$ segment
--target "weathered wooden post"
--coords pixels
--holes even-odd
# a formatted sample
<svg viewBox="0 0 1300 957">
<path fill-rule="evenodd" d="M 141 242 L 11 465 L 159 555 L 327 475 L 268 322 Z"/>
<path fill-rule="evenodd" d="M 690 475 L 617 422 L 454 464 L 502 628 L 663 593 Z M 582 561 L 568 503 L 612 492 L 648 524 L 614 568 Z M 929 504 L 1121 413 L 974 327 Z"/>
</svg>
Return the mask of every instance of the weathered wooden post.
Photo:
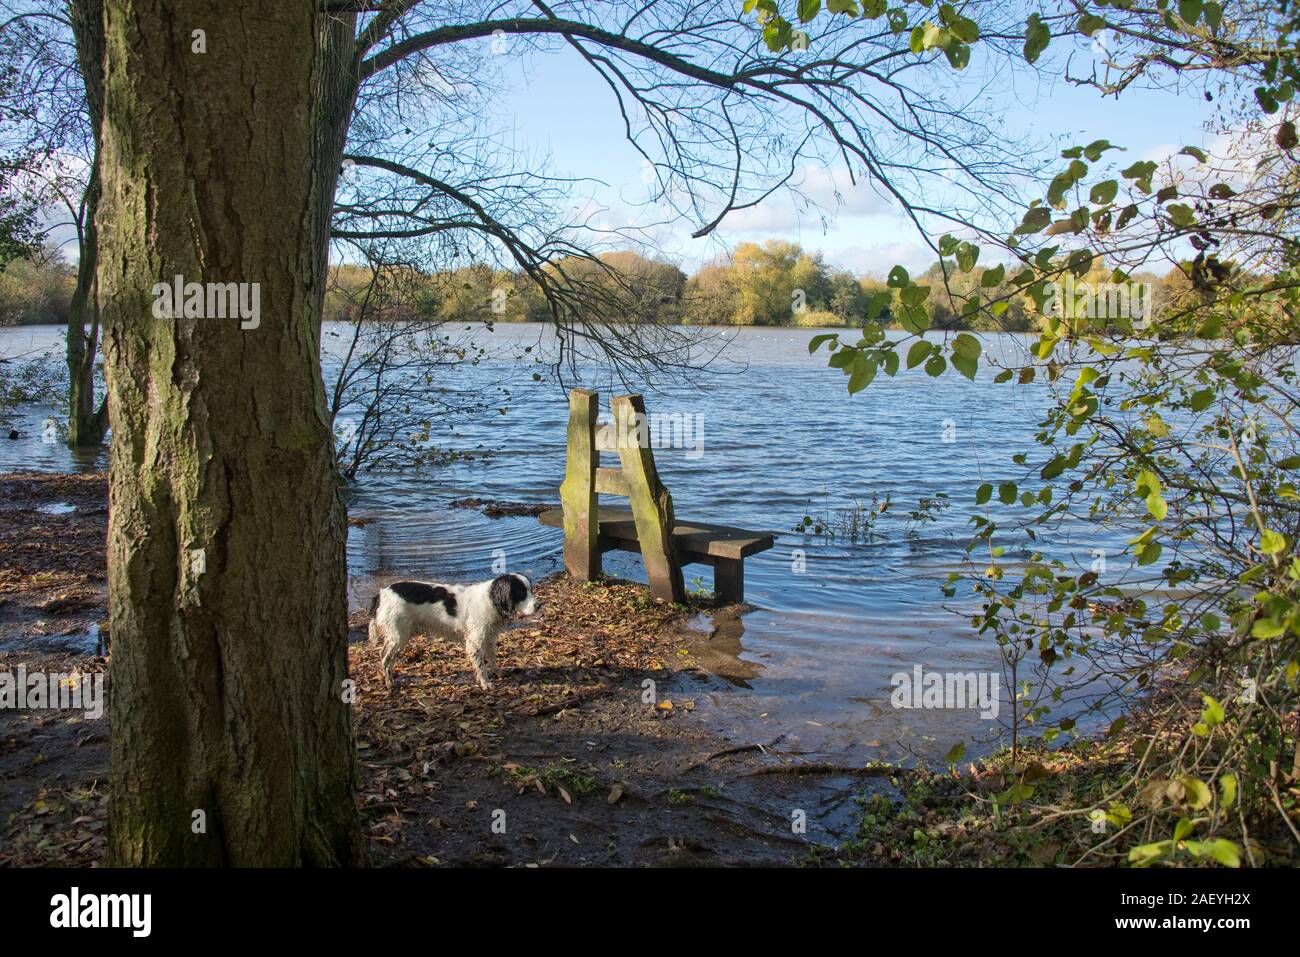
<svg viewBox="0 0 1300 957">
<path fill-rule="evenodd" d="M 630 502 L 644 564 L 652 594 L 663 600 L 679 603 L 685 602 L 684 580 L 673 544 L 674 516 L 672 498 L 659 479 L 650 445 L 644 400 L 639 394 L 614 397 L 611 403 L 621 465 L 621 476 Z"/>
<path fill-rule="evenodd" d="M 594 440 L 598 409 L 598 393 L 583 389 L 572 389 L 570 395 L 565 478 L 560 488 L 564 517 L 564 560 L 566 572 L 576 580 L 591 581 L 601 574 L 601 554 L 598 542 L 599 529 L 597 512 L 596 473 L 598 458 Z"/>
<path fill-rule="evenodd" d="M 614 422 L 597 427 L 598 393 L 576 388 L 571 393 L 565 478 L 560 490 L 562 508 L 545 510 L 537 517 L 546 526 L 563 527 L 565 570 L 576 580 L 591 580 L 601 573 L 601 548 L 641 553 L 651 591 L 658 598 L 678 604 L 686 600 L 681 562 L 713 565 L 716 594 L 727 601 L 744 601 L 744 557 L 774 547 L 772 534 L 698 522 L 677 523 L 671 496 L 658 477 L 644 402 L 640 395 L 618 396 L 611 401 Z M 598 496 L 613 495 L 629 498 L 632 516 L 620 509 L 607 509 L 602 524 Z M 618 452 L 621 468 L 600 467 L 599 452 Z"/>
</svg>

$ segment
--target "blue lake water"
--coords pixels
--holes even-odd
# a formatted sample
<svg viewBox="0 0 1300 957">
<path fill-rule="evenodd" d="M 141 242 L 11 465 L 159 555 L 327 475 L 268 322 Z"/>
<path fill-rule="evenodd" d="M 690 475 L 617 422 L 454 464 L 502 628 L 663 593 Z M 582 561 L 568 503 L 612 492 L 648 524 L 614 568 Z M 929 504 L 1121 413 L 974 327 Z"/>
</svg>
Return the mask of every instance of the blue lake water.
<svg viewBox="0 0 1300 957">
<path fill-rule="evenodd" d="M 729 329 L 713 370 L 688 382 L 630 383 L 645 394 L 649 413 L 686 413 L 703 424 L 703 444 L 693 450 L 657 449 L 657 466 L 681 517 L 775 532 L 777 546 L 746 561 L 746 599 L 756 609 L 743 616 L 735 672 L 748 676 L 740 683 L 719 681 L 695 694 L 696 715 L 738 738 L 808 751 L 829 760 L 938 758 L 960 739 L 982 751 L 1005 725 L 1008 681 L 1002 678 L 1002 720 L 983 720 L 975 710 L 900 710 L 890 706 L 891 676 L 914 668 L 947 672 L 1002 672 L 998 648 L 969 627 L 970 599 L 945 600 L 939 590 L 949 572 L 962 568 L 978 484 L 1024 478 L 1010 456 L 1029 447 L 1046 402 L 1041 386 L 997 386 L 985 369 L 974 383 L 952 373 L 935 380 L 918 370 L 878 379 L 861 394 L 847 396 L 844 376 L 806 348 L 816 329 Z M 366 605 L 377 582 L 398 576 L 473 580 L 491 575 L 494 560 L 538 577 L 561 569 L 561 533 L 525 516 L 493 520 L 447 503 L 468 496 L 530 502 L 555 502 L 564 467 L 567 402 L 564 386 L 548 375 L 535 382 L 536 357 L 553 357 L 553 343 L 539 325 L 505 325 L 464 331 L 486 350 L 482 360 L 447 372 L 446 387 L 494 402 L 492 412 L 453 421 L 441 445 L 485 452 L 444 466 L 364 474 L 348 492 L 350 515 L 367 521 L 348 535 L 353 605 Z M 73 457 L 61 444 L 42 442 L 41 424 L 52 410 L 25 407 L 15 421 L 24 438 L 0 443 L 0 471 L 105 467 L 106 456 Z M 1065 519 L 1044 546 L 1047 552 L 1086 569 L 1101 549 L 1117 579 L 1123 576 L 1122 539 L 1101 534 L 1084 519 Z M 829 516 L 873 498 L 890 506 L 875 519 L 873 539 L 855 544 L 791 530 L 805 517 Z M 60 329 L 0 330 L 2 355 L 58 347 Z M 921 498 L 943 493 L 950 505 L 936 520 L 912 527 L 907 515 Z M 983 336 L 986 351 L 1022 362 L 1027 337 Z M 625 387 L 612 387 L 602 366 L 579 364 L 584 386 L 601 389 L 602 407 Z M 604 558 L 607 573 L 644 581 L 638 557 L 610 553 Z M 685 569 L 688 586 L 711 587 L 711 569 L 693 564 Z M 502 388 L 511 392 L 504 416 L 494 409 Z"/>
</svg>

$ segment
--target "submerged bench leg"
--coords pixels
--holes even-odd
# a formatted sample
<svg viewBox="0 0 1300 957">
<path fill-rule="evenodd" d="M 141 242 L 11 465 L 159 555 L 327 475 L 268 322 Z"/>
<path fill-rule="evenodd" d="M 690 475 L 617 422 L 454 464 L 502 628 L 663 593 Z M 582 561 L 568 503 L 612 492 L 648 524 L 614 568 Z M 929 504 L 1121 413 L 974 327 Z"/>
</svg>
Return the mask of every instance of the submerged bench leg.
<svg viewBox="0 0 1300 957">
<path fill-rule="evenodd" d="M 744 566 L 743 559 L 733 559 L 715 558 L 714 563 L 714 591 L 717 596 L 729 602 L 744 602 Z"/>
<path fill-rule="evenodd" d="M 641 434 L 635 423 L 646 421 L 644 401 L 640 395 L 614 397 L 610 405 L 621 433 L 618 450 L 649 586 L 656 598 L 673 603 L 684 603 L 686 596 L 682 572 L 675 551 L 673 532 L 675 523 L 672 498 L 658 477 L 652 450 L 648 443 L 642 445 Z"/>
</svg>

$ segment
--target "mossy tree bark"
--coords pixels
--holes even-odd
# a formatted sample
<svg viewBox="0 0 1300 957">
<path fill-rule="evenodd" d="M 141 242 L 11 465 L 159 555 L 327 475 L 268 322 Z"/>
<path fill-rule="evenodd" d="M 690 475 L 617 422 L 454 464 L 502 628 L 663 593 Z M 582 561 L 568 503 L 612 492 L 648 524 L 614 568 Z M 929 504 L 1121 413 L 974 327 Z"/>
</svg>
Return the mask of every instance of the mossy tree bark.
<svg viewBox="0 0 1300 957">
<path fill-rule="evenodd" d="M 99 284 L 112 437 L 109 557 L 112 734 L 109 863 L 125 865 L 333 865 L 359 862 L 353 739 L 346 702 L 345 516 L 335 476 L 318 354 L 328 223 L 342 133 L 319 122 L 337 78 L 330 77 L 329 35 L 312 0 L 106 0 Z M 261 313 L 258 328 L 243 330 L 238 319 L 153 317 L 153 286 L 178 275 L 193 283 L 259 283 Z M 194 52 L 195 29 L 204 31 L 207 52 Z"/>
</svg>

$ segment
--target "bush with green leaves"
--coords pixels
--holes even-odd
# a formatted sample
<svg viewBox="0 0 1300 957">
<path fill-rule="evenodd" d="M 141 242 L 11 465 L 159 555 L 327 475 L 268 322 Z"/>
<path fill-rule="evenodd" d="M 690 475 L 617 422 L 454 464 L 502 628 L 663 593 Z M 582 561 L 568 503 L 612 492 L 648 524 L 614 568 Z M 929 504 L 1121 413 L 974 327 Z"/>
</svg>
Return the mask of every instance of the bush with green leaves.
<svg viewBox="0 0 1300 957">
<path fill-rule="evenodd" d="M 1300 847 L 1300 560 L 1295 556 L 1300 523 L 1297 350 L 1300 346 L 1300 248 L 1296 235 L 1298 144 L 1292 106 L 1300 68 L 1294 37 L 1300 16 L 1291 4 L 1072 0 L 1027 16 L 1023 37 L 1025 59 L 1039 62 L 1056 37 L 1111 32 L 1106 73 L 1088 82 L 1116 96 L 1145 81 L 1180 83 L 1218 101 L 1220 119 L 1238 129 L 1238 153 L 1228 161 L 1189 146 L 1170 162 L 1113 162 L 1121 147 L 1103 139 L 1065 149 L 1043 194 L 1000 230 L 980 222 L 937 238 L 942 267 L 918 283 L 899 265 L 888 274 L 906 337 L 821 335 L 809 344 L 848 376 L 849 393 L 864 389 L 880 371 L 891 376 L 919 367 L 936 377 L 952 367 L 971 380 L 985 372 L 1007 389 L 1029 389 L 1046 404 L 1033 446 L 1012 456 L 1016 477 L 977 488 L 969 569 L 949 577 L 945 594 L 974 596 L 973 626 L 998 644 L 1014 678 L 1013 748 L 1029 732 L 1052 744 L 1077 731 L 1076 721 L 1059 716 L 1065 701 L 1086 694 L 1096 716 L 1139 707 L 1142 721 L 1111 720 L 1107 735 L 1133 737 L 1129 763 L 1097 807 L 1106 822 L 1097 843 L 1136 866 L 1169 863 L 1261 864 L 1294 858 Z M 891 28 L 909 31 L 916 56 L 944 53 L 955 70 L 968 64 L 982 5 L 826 3 L 832 16 L 890 19 Z M 971 333 L 930 335 L 940 287 L 946 308 L 981 327 L 996 328 L 1018 295 L 1045 319 L 1023 362 L 993 361 Z M 1096 528 L 1125 535 L 1129 567 L 1120 574 L 1073 568 L 1050 552 L 1051 533 L 1069 516 L 1083 516 Z M 796 43 L 799 29 L 822 13 L 821 2 L 782 3 L 748 2 L 775 51 Z M 1137 272 L 1167 262 L 1172 249 L 1185 282 L 1160 298 L 1160 312 L 1134 308 Z M 1028 786 L 1002 796 L 1009 804 L 1030 800 Z"/>
</svg>

